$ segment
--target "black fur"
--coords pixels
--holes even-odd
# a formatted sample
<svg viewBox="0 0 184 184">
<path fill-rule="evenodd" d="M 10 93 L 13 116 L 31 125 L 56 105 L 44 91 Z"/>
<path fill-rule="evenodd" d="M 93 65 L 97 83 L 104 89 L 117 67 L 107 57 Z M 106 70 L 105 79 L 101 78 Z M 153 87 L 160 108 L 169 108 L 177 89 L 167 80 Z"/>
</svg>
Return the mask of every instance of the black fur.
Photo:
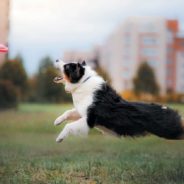
<svg viewBox="0 0 184 184">
<path fill-rule="evenodd" d="M 65 74 L 69 79 L 71 83 L 76 83 L 81 79 L 85 72 L 85 67 L 84 69 L 83 64 L 77 63 L 68 63 L 70 64 L 65 64 L 64 67 L 64 72 Z"/>
<path fill-rule="evenodd" d="M 103 126 L 115 132 L 119 135 L 130 136 L 142 135 L 149 132 L 158 136 L 163 137 L 169 139 L 178 139 L 184 132 L 180 115 L 175 111 L 169 108 L 164 109 L 161 105 L 155 104 L 151 104 L 136 102 L 129 102 L 121 98 L 111 87 L 104 83 L 101 88 L 101 89 L 96 91 L 94 95 L 94 99 L 93 104 L 89 106 L 88 111 L 88 118 L 87 120 L 88 124 L 91 128 L 97 125 Z"/>
</svg>

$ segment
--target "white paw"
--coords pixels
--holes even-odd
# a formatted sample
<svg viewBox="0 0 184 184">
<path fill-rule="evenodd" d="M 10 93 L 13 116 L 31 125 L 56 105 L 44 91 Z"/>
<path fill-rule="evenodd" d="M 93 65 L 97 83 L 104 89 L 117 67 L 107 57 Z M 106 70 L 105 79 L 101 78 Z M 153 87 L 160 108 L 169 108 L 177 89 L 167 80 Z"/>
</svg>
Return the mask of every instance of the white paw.
<svg viewBox="0 0 184 184">
<path fill-rule="evenodd" d="M 55 127 L 56 126 L 60 124 L 64 121 L 65 121 L 65 117 L 61 116 L 62 117 L 58 117 L 54 122 Z"/>
<path fill-rule="evenodd" d="M 60 120 L 56 119 L 54 122 L 55 127 L 56 126 L 60 124 L 61 123 Z"/>
<path fill-rule="evenodd" d="M 58 143 L 62 142 L 64 138 L 57 137 L 56 140 L 57 144 Z"/>
</svg>

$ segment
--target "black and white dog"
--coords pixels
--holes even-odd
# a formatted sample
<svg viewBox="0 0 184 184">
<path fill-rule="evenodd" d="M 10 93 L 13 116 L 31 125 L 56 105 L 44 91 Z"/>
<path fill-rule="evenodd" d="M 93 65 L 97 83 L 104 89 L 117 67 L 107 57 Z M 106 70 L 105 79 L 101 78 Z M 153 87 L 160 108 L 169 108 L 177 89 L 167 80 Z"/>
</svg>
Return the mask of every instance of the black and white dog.
<svg viewBox="0 0 184 184">
<path fill-rule="evenodd" d="M 65 83 L 65 90 L 72 94 L 73 102 L 75 108 L 66 112 L 55 120 L 54 125 L 58 125 L 67 120 L 73 120 L 73 122 L 66 125 L 55 141 L 60 142 L 69 135 L 87 135 L 90 128 L 97 127 L 103 130 L 108 131 L 113 134 L 120 136 L 133 136 L 142 135 L 148 132 L 168 139 L 184 139 L 184 127 L 180 115 L 175 111 L 167 107 L 155 104 L 151 104 L 136 102 L 129 102 L 123 99 L 104 81 L 102 77 L 98 76 L 96 72 L 91 69 L 85 62 L 81 63 L 69 63 L 67 64 L 60 60 L 56 60 L 56 66 L 60 71 L 62 76 L 59 77 L 55 77 L 54 82 L 59 83 Z"/>
</svg>

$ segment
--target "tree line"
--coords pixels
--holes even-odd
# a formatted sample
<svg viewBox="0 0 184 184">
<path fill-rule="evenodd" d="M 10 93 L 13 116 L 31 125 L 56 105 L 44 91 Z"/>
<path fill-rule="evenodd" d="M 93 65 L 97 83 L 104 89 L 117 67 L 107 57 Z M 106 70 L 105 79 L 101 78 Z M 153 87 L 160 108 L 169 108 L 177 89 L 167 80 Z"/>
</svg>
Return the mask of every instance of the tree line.
<svg viewBox="0 0 184 184">
<path fill-rule="evenodd" d="M 46 57 L 41 60 L 39 68 L 36 75 L 29 78 L 25 70 L 22 57 L 19 55 L 12 60 L 8 60 L 4 62 L 0 68 L 0 109 L 4 109 L 8 108 L 17 107 L 19 102 L 39 102 L 43 103 L 50 102 L 48 103 L 70 102 L 71 98 L 64 90 L 63 86 L 58 84 L 53 83 L 53 78 L 57 76 L 58 71 L 54 68 L 53 63 L 50 57 Z"/>
</svg>

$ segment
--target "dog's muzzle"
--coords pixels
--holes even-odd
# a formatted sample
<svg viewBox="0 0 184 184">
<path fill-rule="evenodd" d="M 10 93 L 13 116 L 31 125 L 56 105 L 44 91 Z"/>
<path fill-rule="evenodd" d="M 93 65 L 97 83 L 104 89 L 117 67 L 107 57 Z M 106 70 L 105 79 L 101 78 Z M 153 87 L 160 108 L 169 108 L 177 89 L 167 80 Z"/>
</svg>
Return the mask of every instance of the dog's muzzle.
<svg viewBox="0 0 184 184">
<path fill-rule="evenodd" d="M 58 59 L 57 59 L 54 65 L 55 65 L 56 68 L 59 69 L 60 72 L 63 73 L 63 68 L 65 64 L 62 60 Z M 64 81 L 63 77 L 61 76 L 56 76 L 53 80 L 53 82 L 58 83 L 63 83 Z"/>
<path fill-rule="evenodd" d="M 53 82 L 58 83 L 63 83 L 63 77 L 61 76 L 56 76 L 53 80 Z"/>
</svg>

